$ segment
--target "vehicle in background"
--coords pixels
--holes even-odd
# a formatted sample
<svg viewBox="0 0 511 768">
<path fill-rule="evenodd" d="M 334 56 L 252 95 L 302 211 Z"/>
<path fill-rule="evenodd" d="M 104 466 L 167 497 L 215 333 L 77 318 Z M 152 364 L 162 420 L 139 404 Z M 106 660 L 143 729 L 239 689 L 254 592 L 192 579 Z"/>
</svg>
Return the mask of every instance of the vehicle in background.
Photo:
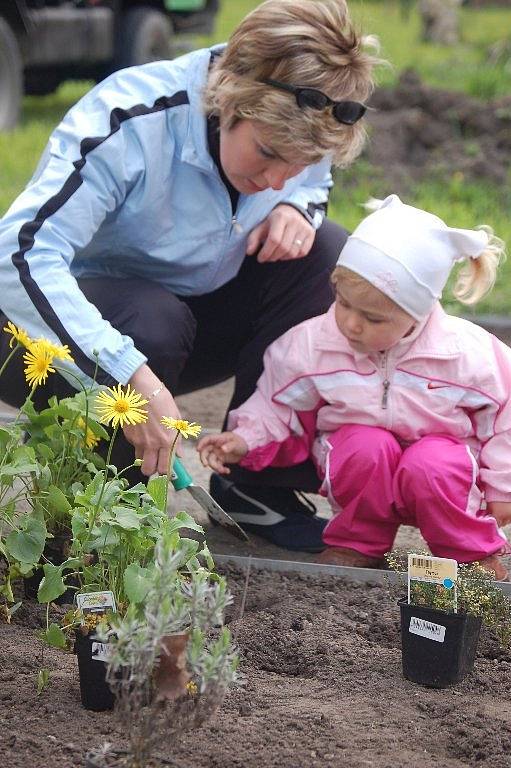
<svg viewBox="0 0 511 768">
<path fill-rule="evenodd" d="M 3 0 L 0 4 L 0 130 L 9 130 L 17 124 L 23 94 L 45 94 L 53 92 L 66 79 L 93 79 L 98 81 L 117 69 L 154 60 L 172 58 L 190 48 L 191 35 L 211 34 L 219 0 L 84 0 Z"/>
</svg>

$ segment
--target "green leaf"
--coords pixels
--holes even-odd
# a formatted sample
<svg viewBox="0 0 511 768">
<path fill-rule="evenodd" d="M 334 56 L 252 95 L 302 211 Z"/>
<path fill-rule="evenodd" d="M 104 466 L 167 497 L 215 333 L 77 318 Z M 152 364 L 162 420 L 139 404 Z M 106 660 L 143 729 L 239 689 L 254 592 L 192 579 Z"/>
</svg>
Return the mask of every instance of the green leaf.
<svg viewBox="0 0 511 768">
<path fill-rule="evenodd" d="M 120 540 L 119 534 L 109 525 L 104 525 L 97 528 L 97 527 L 93 529 L 93 534 L 95 538 L 88 542 L 88 547 L 89 551 L 96 550 L 99 552 L 105 548 L 117 545 Z"/>
<path fill-rule="evenodd" d="M 146 597 L 151 585 L 150 569 L 141 567 L 138 562 L 130 564 L 125 570 L 123 578 L 126 595 L 131 603 L 141 603 Z"/>
<path fill-rule="evenodd" d="M 33 569 L 34 565 L 33 563 L 28 563 L 18 562 L 17 565 L 18 570 L 20 574 L 20 575 L 25 576 L 30 573 Z"/>
<path fill-rule="evenodd" d="M 150 479 L 147 484 L 147 492 L 151 497 L 157 507 L 160 511 L 165 511 L 165 497 L 168 480 L 166 475 L 160 475 Z"/>
<path fill-rule="evenodd" d="M 110 519 L 109 523 L 123 529 L 130 530 L 139 530 L 141 527 L 141 521 L 137 513 L 133 508 L 120 506 L 115 506 L 111 509 L 114 516 Z"/>
<path fill-rule="evenodd" d="M 44 668 L 39 670 L 37 678 L 37 693 L 39 696 L 47 686 L 49 681 L 49 670 Z"/>
<path fill-rule="evenodd" d="M 11 434 L 8 429 L 0 428 L 0 453 L 4 453 L 11 439 Z"/>
<path fill-rule="evenodd" d="M 62 566 L 56 566 L 51 563 L 47 563 L 43 565 L 44 575 L 39 586 L 37 595 L 39 603 L 48 603 L 53 601 L 66 591 L 66 586 L 62 578 Z"/>
<path fill-rule="evenodd" d="M 168 528 L 166 529 L 170 534 L 182 528 L 187 528 L 201 533 L 205 533 L 203 529 L 186 511 L 181 511 L 169 520 Z"/>
<path fill-rule="evenodd" d="M 71 519 L 71 526 L 73 537 L 73 539 L 78 539 L 81 535 L 87 531 L 86 512 L 82 507 L 74 509 Z"/>
<path fill-rule="evenodd" d="M 41 638 L 48 643 L 48 645 L 59 648 L 64 649 L 67 647 L 66 637 L 63 631 L 59 625 L 55 623 L 51 623 L 47 630 L 41 632 Z"/>
<path fill-rule="evenodd" d="M 41 442 L 37 444 L 36 449 L 37 453 L 49 462 L 53 461 L 55 457 L 55 454 L 51 447 L 45 443 Z"/>
<path fill-rule="evenodd" d="M 37 563 L 41 557 L 43 552 L 47 533 L 44 523 L 40 520 L 33 517 L 26 517 L 24 529 L 18 532 L 12 531 L 7 537 L 5 541 L 5 545 L 9 553 L 17 560 L 24 563 Z"/>
<path fill-rule="evenodd" d="M 48 489 L 48 502 L 51 508 L 55 510 L 60 515 L 66 515 L 71 509 L 71 505 L 61 489 L 54 485 L 50 485 Z"/>
</svg>

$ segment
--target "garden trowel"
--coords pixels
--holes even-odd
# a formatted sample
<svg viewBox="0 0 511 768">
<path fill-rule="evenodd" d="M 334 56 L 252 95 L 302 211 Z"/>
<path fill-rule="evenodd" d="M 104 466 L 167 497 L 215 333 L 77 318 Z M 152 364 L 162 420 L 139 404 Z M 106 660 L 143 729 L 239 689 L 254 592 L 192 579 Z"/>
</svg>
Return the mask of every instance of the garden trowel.
<svg viewBox="0 0 511 768">
<path fill-rule="evenodd" d="M 186 489 L 200 506 L 206 511 L 212 520 L 228 530 L 234 535 L 241 540 L 248 541 L 248 537 L 241 527 L 226 513 L 204 488 L 198 485 L 194 484 L 193 480 L 179 459 L 175 456 L 173 464 L 173 470 L 171 478 L 172 485 L 177 492 Z"/>
</svg>

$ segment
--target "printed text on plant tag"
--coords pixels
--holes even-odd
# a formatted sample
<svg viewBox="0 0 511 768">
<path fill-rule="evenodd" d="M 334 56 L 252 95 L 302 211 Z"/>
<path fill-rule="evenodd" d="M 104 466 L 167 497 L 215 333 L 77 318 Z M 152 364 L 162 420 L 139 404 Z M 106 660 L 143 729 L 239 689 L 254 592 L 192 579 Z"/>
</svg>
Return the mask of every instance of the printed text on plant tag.
<svg viewBox="0 0 511 768">
<path fill-rule="evenodd" d="M 98 642 L 92 642 L 92 659 L 97 661 L 108 662 L 111 653 L 111 649 L 109 644 L 102 643 Z"/>
<path fill-rule="evenodd" d="M 442 643 L 444 642 L 446 627 L 417 617 L 412 616 L 410 620 L 409 632 Z"/>
</svg>

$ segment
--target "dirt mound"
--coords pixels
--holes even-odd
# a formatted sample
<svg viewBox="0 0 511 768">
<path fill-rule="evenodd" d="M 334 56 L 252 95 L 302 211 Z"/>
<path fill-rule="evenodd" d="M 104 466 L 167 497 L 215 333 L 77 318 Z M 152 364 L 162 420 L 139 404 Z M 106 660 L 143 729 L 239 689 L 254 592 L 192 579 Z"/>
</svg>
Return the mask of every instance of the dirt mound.
<svg viewBox="0 0 511 768">
<path fill-rule="evenodd" d="M 410 182 L 433 176 L 449 177 L 458 172 L 467 180 L 485 180 L 504 185 L 507 180 L 511 147 L 511 96 L 487 102 L 462 94 L 434 88 L 423 84 L 415 71 L 406 69 L 395 88 L 380 88 L 374 94 L 369 105 L 374 109 L 369 112 L 370 139 L 363 155 L 370 163 L 382 169 L 384 178 L 391 182 L 393 187 L 401 189 Z"/>
</svg>

